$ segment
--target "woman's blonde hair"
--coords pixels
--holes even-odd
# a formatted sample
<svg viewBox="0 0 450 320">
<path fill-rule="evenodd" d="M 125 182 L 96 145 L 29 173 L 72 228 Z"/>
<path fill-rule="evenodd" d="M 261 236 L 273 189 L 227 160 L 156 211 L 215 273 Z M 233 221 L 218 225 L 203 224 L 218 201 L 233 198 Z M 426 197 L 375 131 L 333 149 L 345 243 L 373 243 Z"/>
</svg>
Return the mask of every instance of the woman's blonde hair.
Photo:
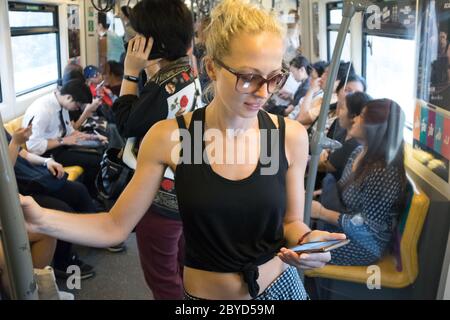
<svg viewBox="0 0 450 320">
<path fill-rule="evenodd" d="M 206 40 L 206 49 L 208 57 L 220 59 L 228 54 L 231 40 L 235 36 L 243 33 L 258 34 L 262 32 L 272 32 L 284 38 L 285 30 L 279 23 L 275 15 L 257 7 L 244 0 L 224 0 L 215 7 L 211 13 L 211 21 L 206 30 L 207 35 Z"/>
</svg>

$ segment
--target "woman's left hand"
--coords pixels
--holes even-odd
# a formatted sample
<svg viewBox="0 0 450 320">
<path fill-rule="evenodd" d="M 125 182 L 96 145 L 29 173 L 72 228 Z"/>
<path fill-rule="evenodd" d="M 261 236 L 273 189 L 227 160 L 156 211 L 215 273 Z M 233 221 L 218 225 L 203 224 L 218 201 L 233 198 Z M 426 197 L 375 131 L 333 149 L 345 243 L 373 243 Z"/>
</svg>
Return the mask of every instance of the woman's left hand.
<svg viewBox="0 0 450 320">
<path fill-rule="evenodd" d="M 331 259 L 331 255 L 330 252 L 320 253 L 308 253 L 298 254 L 292 250 L 285 248 L 281 248 L 278 256 L 282 261 L 299 269 L 304 269 L 304 270 L 324 267 Z M 315 230 L 308 235 L 303 242 L 303 243 L 315 241 L 319 241 L 340 240 L 346 239 L 346 235 L 341 233 L 331 233 L 324 231 Z"/>
</svg>

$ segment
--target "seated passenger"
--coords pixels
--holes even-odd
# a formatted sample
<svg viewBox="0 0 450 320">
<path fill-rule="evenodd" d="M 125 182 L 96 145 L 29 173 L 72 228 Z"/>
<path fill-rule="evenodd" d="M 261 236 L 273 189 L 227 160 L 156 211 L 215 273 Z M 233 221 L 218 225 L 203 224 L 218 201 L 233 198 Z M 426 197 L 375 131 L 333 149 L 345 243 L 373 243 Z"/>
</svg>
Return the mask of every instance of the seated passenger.
<svg viewBox="0 0 450 320">
<path fill-rule="evenodd" d="M 105 92 L 111 97 L 113 102 L 120 96 L 120 92 L 124 73 L 124 69 L 123 65 L 117 62 L 113 61 L 107 61 L 104 72 L 103 76 L 105 83 L 105 88 L 104 86 Z"/>
<path fill-rule="evenodd" d="M 311 86 L 301 103 L 300 110 L 297 119 L 300 123 L 304 125 L 307 130 L 314 125 L 319 118 L 322 102 L 323 93 L 326 88 L 327 80 L 328 78 L 329 66 L 328 66 L 322 76 L 314 81 L 311 82 Z M 337 97 L 336 90 L 341 80 L 344 80 L 349 76 L 355 73 L 351 62 L 341 62 L 339 66 L 338 73 L 333 88 L 333 94 L 330 103 L 333 104 L 337 102 Z"/>
<path fill-rule="evenodd" d="M 111 96 L 105 92 L 104 87 L 105 83 L 104 82 L 103 77 L 98 68 L 92 65 L 88 65 L 84 70 L 84 76 L 86 80 L 86 84 L 88 85 L 92 95 L 95 98 L 100 97 L 102 101 L 101 102 L 109 107 L 111 107 L 113 103 Z M 106 64 L 105 67 L 106 70 Z"/>
<path fill-rule="evenodd" d="M 399 214 L 404 209 L 405 201 L 404 197 L 406 185 L 406 177 L 404 165 L 403 137 L 404 115 L 398 104 L 388 99 L 370 101 L 363 109 L 360 115 L 354 118 L 354 123 L 349 132 L 350 136 L 360 141 L 362 146 L 356 148 L 348 162 L 341 178 L 337 183 L 333 183 L 333 176 L 328 175 L 326 179 L 330 179 L 324 186 L 321 197 L 321 203 L 313 200 L 311 217 L 323 222 L 323 229 L 329 231 L 336 231 L 345 233 L 351 242 L 347 245 L 333 251 L 331 263 L 339 265 L 370 265 L 381 258 L 390 244 Z"/>
<path fill-rule="evenodd" d="M 93 116 L 101 104 L 102 98 L 94 98 L 90 104 L 83 105 L 77 110 L 69 111 L 70 118 L 72 125 L 75 130 L 81 130 L 82 125 L 90 118 Z M 61 86 L 65 85 L 68 81 L 76 79 L 86 83 L 86 79 L 83 73 L 83 69 L 81 69 L 81 73 L 78 69 L 71 69 L 66 67 L 65 69 L 70 70 L 64 73 L 60 83 Z"/>
<path fill-rule="evenodd" d="M 85 186 L 81 183 L 68 181 L 62 166 L 51 158 L 44 158 L 30 153 L 20 148 L 20 145 L 25 144 L 31 134 L 31 126 L 17 130 L 12 136 L 5 130 L 6 136 L 9 143 L 9 155 L 11 162 L 14 166 L 15 175 L 19 191 L 22 195 L 29 195 L 33 197 L 37 203 L 47 208 L 69 212 L 74 212 L 83 213 L 96 211 L 96 208 Z M 54 259 L 55 275 L 68 277 L 66 270 L 69 265 L 79 265 L 81 272 L 81 278 L 86 279 L 96 275 L 92 267 L 79 260 L 76 254 L 72 253 L 71 244 L 63 241 L 58 241 Z M 42 268 L 50 264 L 51 259 L 45 264 L 36 268 Z M 51 255 L 53 258 L 53 251 Z"/>
<path fill-rule="evenodd" d="M 349 135 L 348 131 L 351 127 L 354 118 L 360 114 L 362 109 L 371 99 L 367 94 L 363 93 L 366 89 L 364 80 L 355 74 L 354 76 L 349 77 L 347 85 L 338 85 L 338 100 L 336 108 L 337 117 L 331 126 L 327 134 L 328 137 L 341 143 L 342 147 L 335 150 L 323 150 L 320 159 L 318 170 L 322 172 L 333 172 L 337 180 L 341 177 L 344 168 L 352 152 L 359 144 L 357 140 Z"/>
<path fill-rule="evenodd" d="M 288 116 L 295 108 L 299 111 L 299 103 L 301 98 L 305 95 L 309 88 L 310 84 L 310 80 L 309 76 L 311 71 L 311 67 L 309 62 L 306 58 L 301 55 L 299 55 L 290 62 L 290 71 L 295 80 L 300 83 L 297 89 L 294 94 L 286 91 L 281 90 L 278 95 L 283 99 L 290 102 L 288 106 L 271 105 L 269 100 L 269 105 L 270 107 L 266 110 L 270 113 L 283 115 Z"/>
<path fill-rule="evenodd" d="M 70 166 L 77 165 L 83 167 L 84 171 L 84 182 L 92 196 L 96 196 L 96 190 L 94 184 L 95 177 L 99 169 L 99 165 L 101 158 L 101 153 L 97 152 L 95 148 L 87 149 L 86 147 L 80 148 L 80 146 L 93 143 L 95 140 L 100 145 L 106 141 L 104 136 L 83 133 L 74 129 L 69 118 L 69 111 L 78 109 L 84 104 L 92 102 L 92 96 L 88 87 L 80 80 L 77 79 L 69 81 L 53 92 L 39 98 L 32 103 L 26 111 L 23 120 L 22 126 L 27 128 L 31 122 L 33 126 L 33 132 L 26 144 L 29 152 L 39 155 L 50 156 L 58 162 L 65 166 Z"/>
</svg>

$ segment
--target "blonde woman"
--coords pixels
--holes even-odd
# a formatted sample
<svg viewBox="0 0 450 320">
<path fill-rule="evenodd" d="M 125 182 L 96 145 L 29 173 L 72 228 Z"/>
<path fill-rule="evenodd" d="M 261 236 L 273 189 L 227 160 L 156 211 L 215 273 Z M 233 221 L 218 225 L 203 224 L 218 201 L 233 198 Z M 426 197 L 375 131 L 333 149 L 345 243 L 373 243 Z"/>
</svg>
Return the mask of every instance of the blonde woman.
<svg viewBox="0 0 450 320">
<path fill-rule="evenodd" d="M 307 295 L 299 278 L 295 268 L 304 269 L 323 267 L 330 259 L 330 253 L 299 255 L 287 248 L 301 242 L 337 239 L 343 239 L 346 235 L 310 230 L 303 222 L 304 190 L 303 181 L 307 159 L 308 143 L 306 130 L 297 122 L 270 115 L 260 109 L 271 95 L 283 85 L 287 75 L 282 69 L 283 47 L 283 32 L 275 18 L 251 5 L 238 0 L 225 0 L 214 9 L 208 32 L 206 67 L 215 92 L 214 98 L 209 106 L 173 120 L 163 120 L 149 130 L 141 146 L 135 175 L 109 214 L 75 216 L 41 208 L 29 198 L 22 198 L 23 209 L 30 229 L 70 241 L 92 246 L 108 246 L 124 241 L 151 204 L 159 185 L 160 180 L 166 167 L 171 167 L 176 174 L 176 189 L 186 242 L 186 253 L 184 275 L 186 299 L 306 299 Z M 236 149 L 247 156 L 245 161 L 218 161 L 217 154 L 232 155 Z M 271 146 L 270 161 L 264 156 L 267 144 Z M 206 133 L 204 140 L 196 138 L 199 129 Z M 216 134 L 216 139 L 208 138 L 210 131 Z M 138 50 L 151 51 L 141 46 Z M 197 151 L 200 147 L 200 163 Z"/>
</svg>

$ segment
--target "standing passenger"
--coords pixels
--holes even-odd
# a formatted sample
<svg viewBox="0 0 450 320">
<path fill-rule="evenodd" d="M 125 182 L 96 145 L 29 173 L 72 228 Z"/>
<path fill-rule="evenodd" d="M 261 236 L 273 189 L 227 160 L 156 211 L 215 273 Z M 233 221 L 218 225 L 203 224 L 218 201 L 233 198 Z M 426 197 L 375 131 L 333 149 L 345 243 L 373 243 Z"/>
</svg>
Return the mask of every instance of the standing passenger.
<svg viewBox="0 0 450 320">
<path fill-rule="evenodd" d="M 129 42 L 124 69 L 124 80 L 122 84 L 120 97 L 116 100 L 113 106 L 119 131 L 125 138 L 129 138 L 128 145 L 135 139 L 137 146 L 149 129 L 157 122 L 164 119 L 172 119 L 179 115 L 192 111 L 200 100 L 200 85 L 192 71 L 187 53 L 193 37 L 193 23 L 191 14 L 185 4 L 180 0 L 146 0 L 138 3 L 130 13 L 130 23 L 139 35 Z M 156 299 L 181 299 L 183 295 L 182 275 L 183 265 L 184 240 L 182 236 L 182 225 L 178 209 L 173 172 L 168 168 L 165 173 L 160 188 L 152 205 L 136 229 L 136 233 L 141 262 L 145 278 Z M 141 70 L 145 70 L 148 80 L 139 95 L 137 80 Z"/>
<path fill-rule="evenodd" d="M 283 32 L 275 18 L 256 7 L 239 0 L 223 0 L 213 12 L 207 45 L 207 70 L 215 89 L 215 96 L 210 105 L 174 119 L 164 120 L 152 126 L 141 144 L 137 169 L 131 181 L 109 214 L 77 216 L 43 209 L 29 198 L 22 198 L 22 205 L 29 228 L 71 241 L 98 246 L 107 246 L 124 240 L 149 208 L 158 190 L 161 177 L 168 166 L 175 171 L 178 201 L 186 240 L 186 256 L 183 279 L 187 298 L 218 299 L 306 299 L 307 295 L 295 268 L 304 269 L 323 267 L 330 259 L 330 253 L 318 253 L 299 256 L 294 251 L 284 248 L 308 241 L 343 239 L 345 235 L 311 230 L 303 223 L 304 191 L 304 173 L 307 161 L 308 141 L 306 131 L 299 123 L 268 114 L 260 109 L 268 98 L 284 84 L 287 74 L 282 69 L 283 47 Z M 215 158 L 216 153 L 231 154 L 235 147 L 249 155 L 242 164 L 232 160 L 224 163 Z M 215 133 L 218 139 L 201 139 L 198 133 L 208 129 L 205 134 Z M 265 149 L 269 138 L 271 142 L 269 163 Z M 186 128 L 192 133 L 195 127 L 196 134 L 188 135 Z M 190 153 L 196 149 L 205 150 L 199 153 Z M 184 137 L 180 145 L 180 134 Z"/>
</svg>

